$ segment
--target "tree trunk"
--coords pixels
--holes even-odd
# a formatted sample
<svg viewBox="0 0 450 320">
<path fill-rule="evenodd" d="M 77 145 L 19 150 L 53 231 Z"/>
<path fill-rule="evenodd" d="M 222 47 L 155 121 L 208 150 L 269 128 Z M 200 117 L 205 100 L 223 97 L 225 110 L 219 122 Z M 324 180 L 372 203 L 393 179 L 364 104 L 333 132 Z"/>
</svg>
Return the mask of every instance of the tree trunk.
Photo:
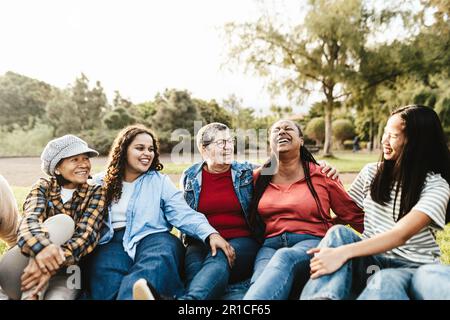
<svg viewBox="0 0 450 320">
<path fill-rule="evenodd" d="M 332 118 L 333 102 L 332 98 L 328 98 L 327 103 L 325 107 L 325 140 L 323 152 L 323 156 L 326 157 L 332 157 L 333 155 L 331 150 L 332 148 Z"/>
<path fill-rule="evenodd" d="M 369 140 L 370 146 L 369 151 L 372 152 L 374 147 L 374 124 L 373 111 L 371 116 L 370 123 L 370 135 Z"/>
</svg>

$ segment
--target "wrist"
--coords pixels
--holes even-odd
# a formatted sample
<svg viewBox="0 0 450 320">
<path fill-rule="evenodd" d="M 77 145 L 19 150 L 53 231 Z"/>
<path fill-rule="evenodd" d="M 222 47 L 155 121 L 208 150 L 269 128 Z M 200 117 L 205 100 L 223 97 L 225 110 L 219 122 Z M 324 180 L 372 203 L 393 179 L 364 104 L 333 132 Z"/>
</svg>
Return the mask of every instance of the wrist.
<svg viewBox="0 0 450 320">
<path fill-rule="evenodd" d="M 346 246 L 342 246 L 335 249 L 338 250 L 339 255 L 341 255 L 345 261 L 347 261 L 353 258 L 352 254 L 352 250 L 348 250 L 350 249 Z"/>
<path fill-rule="evenodd" d="M 219 233 L 215 232 L 211 233 L 208 237 L 208 239 L 211 239 L 211 237 L 219 235 Z"/>
</svg>

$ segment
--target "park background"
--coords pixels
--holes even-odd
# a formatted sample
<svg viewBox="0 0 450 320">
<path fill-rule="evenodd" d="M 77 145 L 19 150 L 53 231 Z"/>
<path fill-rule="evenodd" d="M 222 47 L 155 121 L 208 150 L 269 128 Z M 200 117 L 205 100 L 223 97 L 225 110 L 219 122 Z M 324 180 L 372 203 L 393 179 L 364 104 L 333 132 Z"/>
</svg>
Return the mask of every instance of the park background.
<svg viewBox="0 0 450 320">
<path fill-rule="evenodd" d="M 177 183 L 181 173 L 190 163 L 172 163 L 170 153 L 179 140 L 170 138 L 176 129 L 187 129 L 194 140 L 194 122 L 222 122 L 237 130 L 266 130 L 276 119 L 289 118 L 298 122 L 304 130 L 308 146 L 317 151 L 316 156 L 337 167 L 347 189 L 364 164 L 379 160 L 381 134 L 390 112 L 396 107 L 413 103 L 426 105 L 436 110 L 448 138 L 450 134 L 450 0 L 397 0 L 388 2 L 376 0 L 294 0 L 166 1 L 32 1 L 20 0 L 0 5 L 0 32 L 3 40 L 0 58 L 0 172 L 11 183 L 20 208 L 32 183 L 41 176 L 39 154 L 51 138 L 70 133 L 80 136 L 101 153 L 101 157 L 93 160 L 93 174 L 105 169 L 107 153 L 117 132 L 129 124 L 142 123 L 153 129 L 159 138 L 165 172 Z M 450 264 L 450 225 L 437 235 L 445 263 Z M 362 150 L 352 153 L 353 139 L 358 136 Z M 236 158 L 262 162 L 242 152 Z M 4 244 L 0 243 L 0 252 L 6 249 Z"/>
</svg>

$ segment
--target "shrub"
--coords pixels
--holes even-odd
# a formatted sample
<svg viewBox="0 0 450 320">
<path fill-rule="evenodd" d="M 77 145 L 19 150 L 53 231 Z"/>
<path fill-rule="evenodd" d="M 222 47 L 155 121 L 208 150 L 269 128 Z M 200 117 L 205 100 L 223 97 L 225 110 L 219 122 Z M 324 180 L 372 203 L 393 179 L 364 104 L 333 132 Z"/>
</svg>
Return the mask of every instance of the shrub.
<svg viewBox="0 0 450 320">
<path fill-rule="evenodd" d="M 319 145 L 323 144 L 323 142 L 325 138 L 325 123 L 324 119 L 322 117 L 318 118 L 314 118 L 309 121 L 307 125 L 305 130 L 305 134 L 310 138 L 316 141 L 316 144 L 320 144 Z"/>
<path fill-rule="evenodd" d="M 6 132 L 6 130 L 0 130 L 0 156 L 39 156 L 47 143 L 53 138 L 53 130 L 50 126 L 43 124 L 36 124 L 33 129 L 28 130 L 24 129 L 17 125 L 16 124 L 11 132 Z"/>
<path fill-rule="evenodd" d="M 108 155 L 109 151 L 116 136 L 119 130 L 100 129 L 91 129 L 93 130 L 88 130 L 78 134 L 78 136 L 86 141 L 90 147 L 98 151 L 102 155 Z"/>
<path fill-rule="evenodd" d="M 351 121 L 347 119 L 338 119 L 334 121 L 333 121 L 332 125 L 333 135 L 337 142 L 338 141 L 342 146 L 344 142 L 344 141 L 348 139 L 350 139 L 354 137 L 355 133 L 354 127 Z"/>
</svg>

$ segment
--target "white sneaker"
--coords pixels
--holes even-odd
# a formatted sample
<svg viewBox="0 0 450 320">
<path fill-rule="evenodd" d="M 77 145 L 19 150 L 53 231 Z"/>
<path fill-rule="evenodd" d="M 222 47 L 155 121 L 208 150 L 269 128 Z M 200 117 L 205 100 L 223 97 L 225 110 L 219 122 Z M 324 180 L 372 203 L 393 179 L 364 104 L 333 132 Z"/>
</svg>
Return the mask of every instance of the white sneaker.
<svg viewBox="0 0 450 320">
<path fill-rule="evenodd" d="M 155 296 L 154 295 L 147 284 L 147 281 L 142 278 L 140 279 L 134 283 L 133 288 L 133 300 L 156 300 Z"/>
</svg>

